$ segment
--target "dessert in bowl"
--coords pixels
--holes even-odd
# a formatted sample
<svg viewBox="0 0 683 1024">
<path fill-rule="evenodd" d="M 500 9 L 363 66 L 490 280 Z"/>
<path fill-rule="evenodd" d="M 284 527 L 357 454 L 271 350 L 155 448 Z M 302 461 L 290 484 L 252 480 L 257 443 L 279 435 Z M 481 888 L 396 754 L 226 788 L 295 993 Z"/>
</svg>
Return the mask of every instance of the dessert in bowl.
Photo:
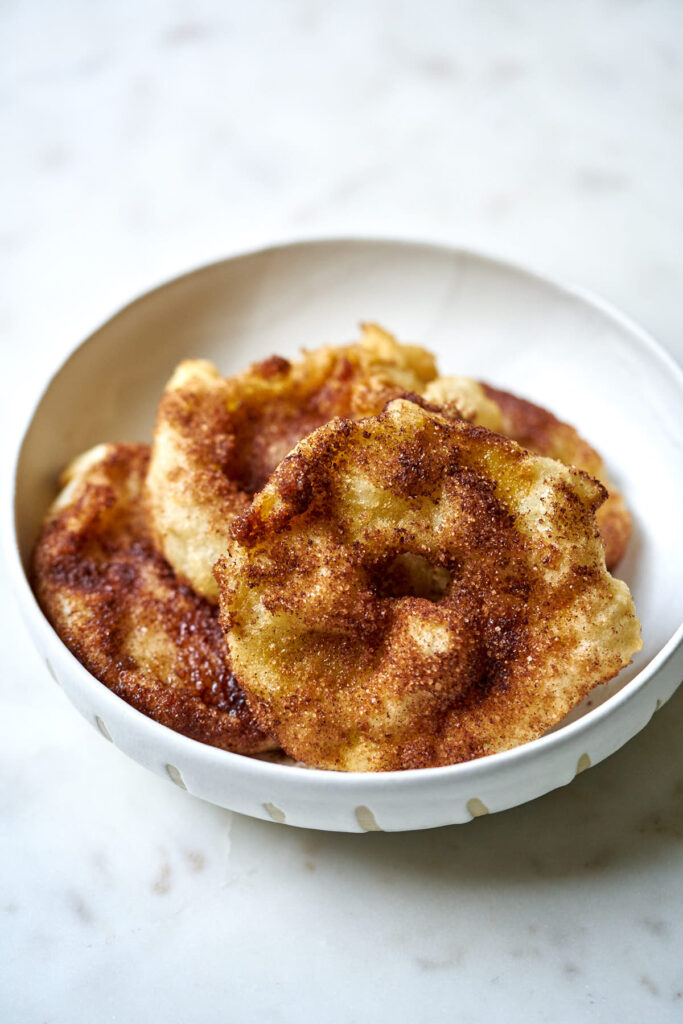
<svg viewBox="0 0 683 1024">
<path fill-rule="evenodd" d="M 680 620 L 673 555 L 679 482 L 675 440 L 659 425 L 661 408 L 675 409 L 681 393 L 680 375 L 653 343 L 615 314 L 529 274 L 470 253 L 410 244 L 346 241 L 288 246 L 229 260 L 172 282 L 129 306 L 77 350 L 53 380 L 34 414 L 17 465 L 16 517 L 21 568 L 15 560 L 22 603 L 39 645 L 69 696 L 98 728 L 138 760 L 200 796 L 236 810 L 302 825 L 345 830 L 418 828 L 467 820 L 475 814 L 509 807 L 569 781 L 578 769 L 607 755 L 641 727 L 677 684 L 679 650 L 674 636 Z M 607 685 L 598 686 L 554 732 L 510 749 L 454 764 L 425 757 L 394 761 L 378 773 L 309 769 L 215 749 L 141 716 L 98 682 L 59 641 L 35 603 L 25 576 L 46 510 L 55 496 L 59 472 L 79 453 L 103 441 L 148 442 L 158 399 L 175 365 L 185 358 L 209 358 L 231 375 L 248 362 L 278 354 L 289 359 L 326 341 L 340 343 L 352 336 L 357 317 L 370 315 L 434 352 L 446 373 L 456 371 L 532 398 L 575 425 L 596 445 L 634 517 L 634 535 L 615 571 L 631 588 L 643 630 L 644 649 Z M 438 417 L 439 412 L 413 404 L 423 417 Z M 54 431 L 68 417 L 69 434 Z M 631 415 L 637 398 L 640 403 L 638 424 Z M 87 390 L 102 397 L 96 408 Z"/>
</svg>

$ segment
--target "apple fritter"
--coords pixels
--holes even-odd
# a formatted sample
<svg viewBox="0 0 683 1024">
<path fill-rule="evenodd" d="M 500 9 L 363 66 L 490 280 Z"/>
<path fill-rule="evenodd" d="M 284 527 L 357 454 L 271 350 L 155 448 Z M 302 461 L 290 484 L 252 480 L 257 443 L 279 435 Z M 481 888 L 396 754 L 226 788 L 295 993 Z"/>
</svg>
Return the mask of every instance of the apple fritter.
<svg viewBox="0 0 683 1024">
<path fill-rule="evenodd" d="M 232 523 L 229 552 L 216 566 L 223 622 L 232 660 L 258 722 L 293 757 L 316 767 L 339 770 L 375 771 L 448 765 L 501 751 L 542 735 L 597 685 L 615 676 L 641 646 L 640 629 L 628 587 L 608 574 L 594 514 L 607 495 L 602 485 L 581 471 L 529 453 L 510 440 L 481 427 L 435 414 L 411 401 L 395 400 L 380 415 L 357 421 L 337 420 L 314 431 L 281 463 L 248 509 Z"/>
<path fill-rule="evenodd" d="M 74 460 L 63 473 L 61 493 L 50 510 L 34 556 L 33 583 L 40 604 L 59 636 L 83 665 L 106 686 L 138 710 L 166 726 L 202 742 L 236 752 L 253 753 L 277 746 L 256 724 L 232 672 L 216 609 L 181 583 L 151 542 L 141 495 L 150 452 L 146 445 L 102 444 Z"/>
<path fill-rule="evenodd" d="M 325 347 L 304 354 L 302 361 L 293 363 L 276 355 L 231 378 L 223 378 L 212 364 L 198 359 L 181 363 L 171 378 L 160 405 L 147 484 L 147 499 L 157 545 L 177 572 L 210 601 L 217 602 L 219 596 L 211 568 L 227 546 L 227 529 L 232 518 L 247 508 L 253 496 L 265 483 L 276 466 L 303 436 L 337 416 L 360 416 L 380 411 L 387 400 L 405 391 L 419 392 L 436 374 L 433 357 L 421 347 L 402 345 L 376 325 L 365 324 L 359 343 L 337 348 Z"/>
</svg>

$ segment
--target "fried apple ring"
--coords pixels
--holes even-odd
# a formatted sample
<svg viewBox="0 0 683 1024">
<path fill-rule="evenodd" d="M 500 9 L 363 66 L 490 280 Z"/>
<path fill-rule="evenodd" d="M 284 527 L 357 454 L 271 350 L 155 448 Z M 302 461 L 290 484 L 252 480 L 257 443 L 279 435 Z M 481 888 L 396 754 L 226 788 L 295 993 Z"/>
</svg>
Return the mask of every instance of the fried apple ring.
<svg viewBox="0 0 683 1024">
<path fill-rule="evenodd" d="M 98 446 L 72 462 L 62 476 L 63 489 L 50 510 L 33 559 L 33 585 L 42 608 L 64 643 L 87 669 L 117 695 L 154 720 L 195 739 L 231 751 L 250 754 L 277 746 L 256 724 L 232 672 L 215 608 L 178 581 L 168 565 L 152 546 L 142 504 L 143 485 L 150 451 L 145 445 L 107 444 Z"/>
<path fill-rule="evenodd" d="M 406 391 L 420 391 L 436 374 L 433 357 L 421 347 L 402 345 L 375 325 L 365 324 L 360 343 L 339 348 L 325 347 L 307 354 L 296 364 L 276 355 L 231 378 L 223 378 L 211 363 L 199 360 L 181 362 L 168 385 L 160 405 L 147 484 L 147 498 L 157 546 L 177 572 L 210 601 L 218 602 L 218 591 L 211 569 L 227 546 L 227 528 L 232 517 L 243 511 L 280 461 L 301 438 L 336 416 L 360 416 L 379 411 L 388 399 Z"/>
<path fill-rule="evenodd" d="M 443 377 L 429 383 L 424 393 L 426 400 L 441 407 L 446 414 L 454 414 L 507 436 L 534 454 L 556 459 L 567 465 L 580 469 L 599 480 L 607 490 L 607 498 L 597 511 L 596 516 L 605 549 L 606 564 L 608 569 L 614 568 L 625 552 L 631 533 L 631 518 L 623 498 L 610 481 L 606 468 L 598 452 L 582 438 L 575 428 L 560 420 L 547 410 L 515 395 L 467 378 L 457 377 Z"/>
<path fill-rule="evenodd" d="M 291 756 L 319 768 L 366 771 L 418 768 L 451 764 L 501 751 L 539 736 L 563 718 L 594 686 L 615 676 L 641 646 L 640 628 L 627 586 L 607 573 L 594 512 L 606 496 L 603 486 L 580 471 L 531 454 L 499 434 L 431 412 L 410 401 L 396 399 L 376 418 L 336 421 L 314 431 L 283 461 L 248 510 L 233 523 L 230 553 L 215 566 L 221 593 L 221 612 L 232 661 L 257 719 Z"/>
</svg>

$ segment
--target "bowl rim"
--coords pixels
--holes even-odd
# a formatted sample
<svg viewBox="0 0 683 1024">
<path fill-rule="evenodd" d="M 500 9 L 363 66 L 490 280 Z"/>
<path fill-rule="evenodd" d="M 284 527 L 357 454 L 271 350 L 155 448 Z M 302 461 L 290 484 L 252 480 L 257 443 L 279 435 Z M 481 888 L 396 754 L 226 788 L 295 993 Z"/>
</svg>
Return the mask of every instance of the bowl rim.
<svg viewBox="0 0 683 1024">
<path fill-rule="evenodd" d="M 344 772 L 282 764 L 224 750 L 183 735 L 151 719 L 114 694 L 80 663 L 54 630 L 40 608 L 23 565 L 18 543 L 16 510 L 18 473 L 28 435 L 46 394 L 76 355 L 97 341 L 101 332 L 136 306 L 190 278 L 245 258 L 319 246 L 383 246 L 427 249 L 451 257 L 470 258 L 517 275 L 562 297 L 587 306 L 630 336 L 666 369 L 683 394 L 683 368 L 644 328 L 606 300 L 587 289 L 557 280 L 523 264 L 473 247 L 413 238 L 356 234 L 336 236 L 318 236 L 279 241 L 270 245 L 257 245 L 192 268 L 143 291 L 105 319 L 41 378 L 29 407 L 11 442 L 9 487 L 3 515 L 9 522 L 4 530 L 5 554 L 14 593 L 26 616 L 30 615 L 42 632 L 58 644 L 84 689 L 97 688 L 96 699 L 108 703 L 140 729 L 150 729 L 159 739 L 183 754 L 221 771 L 233 766 L 251 776 L 254 781 L 286 780 L 316 787 L 333 785 L 352 789 L 381 781 L 383 788 L 425 781 L 466 779 L 495 772 L 521 760 L 533 761 L 549 749 L 562 748 L 585 731 L 594 731 L 605 719 L 632 701 L 683 644 L 683 620 L 653 658 L 622 688 L 575 721 L 535 739 L 500 752 L 447 766 L 376 772 Z"/>
</svg>

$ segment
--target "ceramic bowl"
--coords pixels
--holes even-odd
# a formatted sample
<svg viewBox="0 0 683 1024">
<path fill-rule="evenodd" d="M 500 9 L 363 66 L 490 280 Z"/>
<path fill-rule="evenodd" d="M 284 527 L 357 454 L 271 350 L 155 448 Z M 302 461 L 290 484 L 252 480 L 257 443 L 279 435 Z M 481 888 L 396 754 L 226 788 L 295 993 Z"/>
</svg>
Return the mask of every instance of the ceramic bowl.
<svg viewBox="0 0 683 1024">
<path fill-rule="evenodd" d="M 10 564 L 23 613 L 48 669 L 69 699 L 102 736 L 143 765 L 199 797 L 238 812 L 299 826 L 342 831 L 409 830 L 463 822 L 525 802 L 572 781 L 576 774 L 608 756 L 639 731 L 676 688 L 683 673 L 681 637 L 683 558 L 680 531 L 683 487 L 680 427 L 683 374 L 646 333 L 603 303 L 516 267 L 469 251 L 395 241 L 335 240 L 286 245 L 238 256 L 182 276 L 135 300 L 80 345 L 49 383 L 35 409 L 16 457 L 11 524 Z M 506 752 L 451 767 L 376 774 L 347 774 L 305 769 L 226 753 L 172 732 L 128 706 L 92 677 L 62 644 L 38 608 L 27 581 L 26 570 L 42 518 L 55 493 L 58 472 L 74 455 L 103 440 L 149 440 L 159 394 L 176 363 L 186 357 L 209 357 L 227 374 L 274 352 L 295 356 L 299 348 L 353 340 L 360 320 L 376 320 L 404 340 L 423 343 L 437 354 L 442 372 L 472 375 L 537 400 L 573 424 L 600 450 L 634 514 L 634 537 L 618 572 L 630 585 L 643 626 L 644 648 L 614 682 L 598 689 L 560 726 L 542 738 Z"/>
</svg>

